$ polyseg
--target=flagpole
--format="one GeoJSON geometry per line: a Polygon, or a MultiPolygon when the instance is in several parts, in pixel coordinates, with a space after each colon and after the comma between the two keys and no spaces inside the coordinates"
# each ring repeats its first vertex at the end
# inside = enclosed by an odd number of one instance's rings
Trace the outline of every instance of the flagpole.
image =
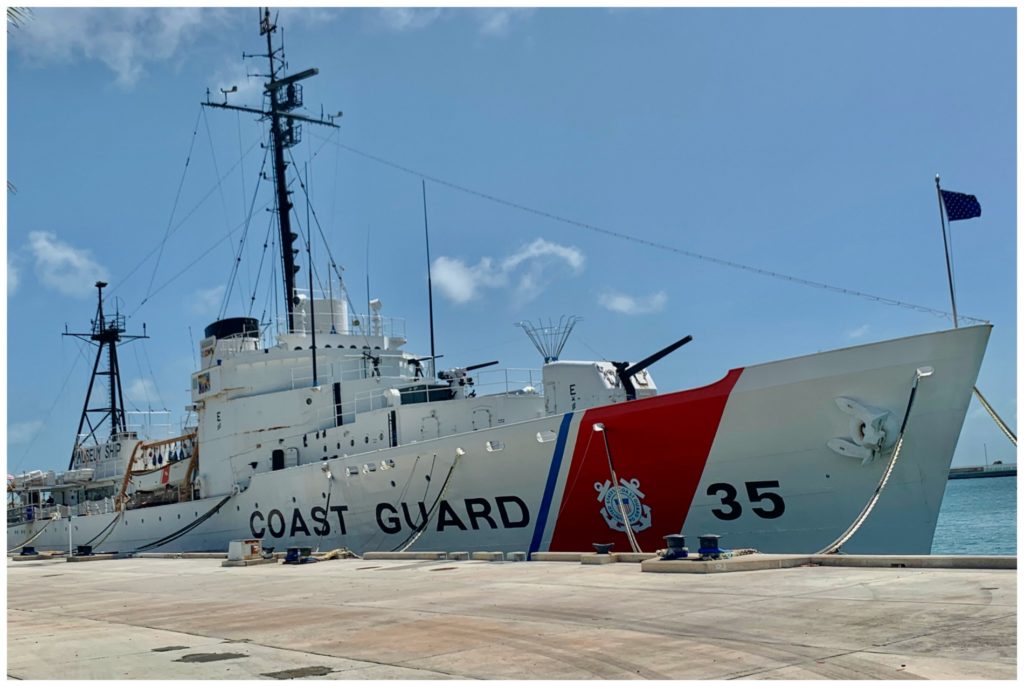
{"type": "Polygon", "coordinates": [[[951,262],[946,226],[945,213],[940,184],[940,176],[937,174],[935,178],[940,215],[940,221],[942,228],[947,272],[952,308],[954,328],[958,328],[958,321],[952,273],[951,262]]]}

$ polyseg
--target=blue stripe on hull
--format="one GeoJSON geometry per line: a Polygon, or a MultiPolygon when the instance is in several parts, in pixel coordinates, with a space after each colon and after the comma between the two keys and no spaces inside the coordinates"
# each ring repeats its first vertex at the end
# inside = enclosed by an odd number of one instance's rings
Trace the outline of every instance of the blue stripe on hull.
{"type": "Polygon", "coordinates": [[[529,555],[539,550],[540,545],[546,526],[548,515],[561,466],[569,428],[571,424],[573,413],[567,413],[563,417],[557,439],[543,497],[540,506],[536,525],[529,551],[529,555]]]}

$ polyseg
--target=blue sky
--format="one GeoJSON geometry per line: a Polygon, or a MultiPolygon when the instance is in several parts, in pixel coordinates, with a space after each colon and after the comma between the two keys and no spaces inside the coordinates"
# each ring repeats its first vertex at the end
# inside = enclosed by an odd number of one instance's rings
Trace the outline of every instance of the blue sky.
{"type": "MultiPolygon", "coordinates": [[[[345,111],[338,133],[308,125],[293,157],[311,165],[313,204],[356,303],[366,302],[366,272],[387,316],[406,317],[410,351],[428,351],[420,177],[351,152],[350,147],[444,181],[554,215],[720,259],[942,310],[950,309],[933,175],[942,174],[944,188],[978,195],[984,216],[952,225],[959,312],[996,325],[978,386],[1016,428],[1016,94],[1014,9],[682,9],[643,10],[329,10],[283,10],[280,17],[292,72],[317,65],[321,75],[303,83],[311,113],[345,111]]],[[[216,318],[262,160],[262,128],[252,117],[198,107],[208,89],[239,85],[233,104],[258,104],[260,81],[247,78],[241,52],[260,52],[256,10],[40,10],[8,39],[8,204],[8,471],[66,465],[93,355],[59,333],[86,329],[95,307],[93,281],[106,277],[134,332],[145,322],[151,339],[120,351],[125,392],[134,408],[165,408],[180,422],[201,329],[216,318]]],[[[609,236],[427,181],[438,348],[448,366],[498,359],[508,367],[539,367],[539,357],[514,321],[571,314],[583,316],[562,357],[638,359],[688,333],[695,341],[651,369],[663,392],[711,382],[730,368],[951,326],[941,317],[775,279],[609,236]]],[[[256,316],[279,288],[255,277],[267,225],[268,184],[262,185],[228,315],[244,314],[254,289],[256,316]]],[[[954,463],[1009,458],[1013,448],[973,401],[954,463]]]]}

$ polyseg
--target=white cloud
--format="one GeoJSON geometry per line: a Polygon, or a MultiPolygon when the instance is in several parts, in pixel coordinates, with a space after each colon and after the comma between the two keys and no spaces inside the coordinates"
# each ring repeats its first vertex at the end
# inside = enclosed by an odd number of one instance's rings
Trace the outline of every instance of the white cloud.
{"type": "MultiPolygon", "coordinates": [[[[425,29],[439,20],[454,17],[456,12],[464,12],[465,10],[430,8],[380,8],[369,16],[369,22],[372,27],[394,32],[405,32],[425,29]]],[[[507,34],[512,26],[525,20],[536,11],[531,8],[482,8],[469,10],[471,19],[475,22],[480,36],[502,36],[507,34]]]]}
{"type": "Polygon", "coordinates": [[[492,8],[475,10],[479,26],[479,31],[481,35],[499,36],[506,35],[513,23],[524,21],[536,11],[531,8],[508,8],[504,9],[492,8]]]}
{"type": "Polygon", "coordinates": [[[538,238],[507,257],[497,261],[490,257],[483,257],[474,265],[467,265],[462,259],[443,256],[436,259],[432,266],[433,279],[443,294],[456,303],[462,304],[477,298],[484,289],[512,288],[513,297],[520,303],[528,302],[540,295],[553,278],[551,267],[563,262],[574,275],[582,272],[585,261],[584,255],[578,248],[557,244],[538,238]]]}
{"type": "Polygon", "coordinates": [[[846,335],[848,339],[857,339],[862,338],[867,335],[870,330],[870,324],[864,324],[856,328],[848,331],[847,330],[846,335]]]}
{"type": "Polygon", "coordinates": [[[331,23],[347,10],[343,8],[319,7],[283,7],[271,11],[278,25],[285,28],[289,31],[288,36],[295,37],[294,31],[298,29],[317,28],[324,24],[331,23]]]}
{"type": "Polygon", "coordinates": [[[192,8],[39,8],[34,10],[32,19],[8,37],[12,48],[26,59],[40,63],[69,62],[83,59],[100,61],[115,73],[118,85],[126,88],[135,85],[144,73],[146,64],[167,60],[186,54],[185,48],[198,40],[203,33],[217,31],[227,15],[224,11],[192,8]]]}
{"type": "Polygon", "coordinates": [[[44,423],[40,420],[27,421],[8,424],[7,442],[10,444],[28,443],[42,428],[44,423]]]}
{"type": "Polygon", "coordinates": [[[8,297],[12,297],[17,290],[20,283],[20,273],[13,256],[9,255],[8,258],[7,271],[7,283],[8,297]]]}
{"type": "Polygon", "coordinates": [[[157,401],[159,396],[155,384],[151,379],[145,378],[135,378],[125,391],[126,398],[132,403],[149,405],[157,401]]]}
{"type": "Polygon", "coordinates": [[[192,309],[196,314],[207,316],[216,316],[219,311],[222,304],[225,291],[225,285],[220,285],[205,289],[199,289],[193,294],[192,309]]]}
{"type": "Polygon", "coordinates": [[[667,294],[662,291],[643,297],[636,297],[613,291],[607,291],[599,296],[598,303],[610,311],[631,315],[649,314],[661,311],[667,302],[667,294]]]}
{"type": "Polygon", "coordinates": [[[386,30],[398,32],[417,30],[425,28],[442,16],[442,10],[437,8],[380,8],[372,16],[372,22],[377,26],[386,30]]]}
{"type": "Polygon", "coordinates": [[[95,281],[107,279],[107,270],[93,259],[87,249],[78,249],[61,240],[53,232],[33,231],[28,236],[29,248],[34,258],[36,275],[42,283],[66,295],[78,297],[86,297],[92,295],[95,281]]]}

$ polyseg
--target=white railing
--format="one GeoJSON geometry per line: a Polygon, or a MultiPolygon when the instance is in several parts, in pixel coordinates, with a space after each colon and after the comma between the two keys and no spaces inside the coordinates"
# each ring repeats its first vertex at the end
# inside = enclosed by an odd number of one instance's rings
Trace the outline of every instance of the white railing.
{"type": "Polygon", "coordinates": [[[539,394],[543,392],[542,374],[541,370],[530,368],[507,368],[503,369],[484,369],[468,373],[474,380],[473,388],[477,391],[478,395],[506,395],[522,393],[528,389],[539,394]]]}
{"type": "Polygon", "coordinates": [[[62,518],[67,518],[70,513],[77,517],[81,516],[113,513],[117,511],[113,498],[106,497],[101,500],[89,501],[72,506],[53,504],[31,504],[9,507],[7,512],[8,524],[14,524],[33,521],[43,521],[51,519],[55,514],[62,518]]]}
{"type": "MultiPolygon", "coordinates": [[[[354,354],[360,351],[352,351],[352,357],[341,362],[328,362],[317,359],[317,378],[320,383],[355,381],[377,377],[408,377],[415,379],[415,368],[409,359],[400,354],[389,354],[378,352],[371,353],[372,357],[379,361],[376,367],[369,357],[354,354]]],[[[310,387],[313,382],[312,363],[293,367],[290,370],[291,389],[310,387]]],[[[430,372],[425,369],[424,376],[430,372]]]]}
{"type": "MultiPolygon", "coordinates": [[[[348,314],[348,334],[354,336],[383,336],[393,338],[406,338],[406,319],[399,317],[372,316],[368,318],[363,314],[348,314]]],[[[321,316],[329,319],[329,315],[316,314],[316,321],[310,325],[308,313],[301,311],[293,311],[293,323],[294,329],[290,334],[310,335],[315,325],[318,334],[324,333],[325,328],[320,320],[321,316]]],[[[276,328],[278,333],[288,332],[287,316],[279,316],[276,320],[276,328]]],[[[341,334],[342,327],[334,326],[341,334]]]]}

